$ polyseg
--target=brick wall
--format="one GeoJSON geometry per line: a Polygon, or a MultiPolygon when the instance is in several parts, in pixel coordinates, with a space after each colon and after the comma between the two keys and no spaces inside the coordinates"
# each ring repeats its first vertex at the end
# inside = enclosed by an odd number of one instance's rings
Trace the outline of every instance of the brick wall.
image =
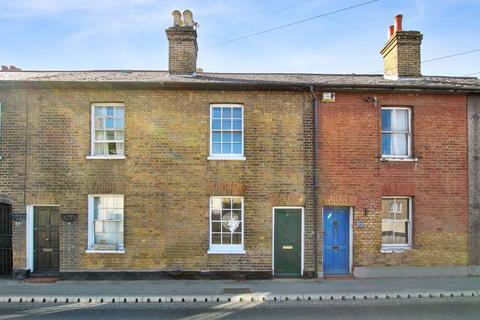
{"type": "MultiPolygon", "coordinates": [[[[0,91],[4,114],[4,159],[0,160],[0,194],[12,199],[14,211],[25,211],[24,194],[28,205],[55,204],[60,206],[60,213],[79,213],[78,220],[69,225],[61,220],[60,230],[61,271],[78,270],[223,270],[271,271],[272,206],[306,206],[306,220],[310,222],[312,213],[311,164],[311,126],[304,126],[312,121],[310,95],[306,93],[148,90],[93,90],[89,89],[69,90],[32,90],[11,89],[0,91]],[[125,195],[125,254],[87,254],[87,194],[117,193],[125,195]],[[208,243],[208,213],[209,199],[213,195],[242,195],[245,199],[245,241],[246,255],[207,255],[208,243]],[[227,102],[244,104],[246,161],[207,161],[209,150],[209,103],[227,102]],[[92,102],[124,102],[126,111],[125,160],[87,160],[90,150],[90,115],[92,102]],[[28,107],[28,135],[26,140],[26,111],[28,107]],[[25,143],[28,147],[25,176],[25,143]],[[310,145],[308,152],[303,148],[310,145]]],[[[25,269],[25,223],[14,224],[14,268],[25,269]]],[[[313,230],[310,225],[306,231],[306,270],[313,270],[312,249],[313,230]]]]}
{"type": "MultiPolygon", "coordinates": [[[[413,153],[419,162],[379,162],[379,112],[372,102],[367,102],[363,99],[374,94],[337,93],[335,103],[324,103],[320,105],[319,129],[319,180],[320,216],[322,206],[354,206],[354,266],[393,265],[466,265],[468,260],[468,194],[466,97],[459,95],[399,94],[376,94],[382,106],[407,106],[412,108],[413,140],[413,153]],[[402,253],[381,253],[381,197],[392,196],[413,196],[413,248],[402,253]],[[361,219],[365,224],[364,229],[355,225],[361,219]]],[[[321,254],[318,261],[321,266],[321,254]]]]}

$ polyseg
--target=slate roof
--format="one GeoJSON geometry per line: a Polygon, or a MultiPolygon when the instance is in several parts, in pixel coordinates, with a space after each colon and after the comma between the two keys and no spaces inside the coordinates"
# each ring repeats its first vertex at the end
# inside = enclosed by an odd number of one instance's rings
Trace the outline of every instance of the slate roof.
{"type": "Polygon", "coordinates": [[[141,86],[146,84],[169,87],[174,87],[178,86],[219,88],[223,86],[232,87],[237,86],[241,87],[298,88],[303,87],[304,89],[312,85],[316,87],[353,89],[357,88],[380,89],[405,89],[474,92],[480,93],[480,79],[472,77],[423,76],[418,78],[391,80],[386,79],[380,74],[311,74],[277,73],[199,73],[194,76],[172,75],[165,71],[148,71],[121,70],[117,71],[34,71],[0,72],[0,87],[27,84],[33,85],[38,84],[74,84],[79,85],[88,83],[92,85],[113,84],[134,85],[141,86]]]}

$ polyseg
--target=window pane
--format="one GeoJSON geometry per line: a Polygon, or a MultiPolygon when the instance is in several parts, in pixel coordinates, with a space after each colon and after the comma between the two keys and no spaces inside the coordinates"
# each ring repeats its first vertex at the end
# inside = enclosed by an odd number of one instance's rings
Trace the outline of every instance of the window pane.
{"type": "Polygon", "coordinates": [[[241,244],[242,242],[242,234],[240,233],[234,233],[233,235],[232,244],[241,244]]]}
{"type": "Polygon", "coordinates": [[[115,113],[116,117],[120,117],[123,118],[124,116],[124,107],[116,107],[115,113]]]}
{"type": "Polygon", "coordinates": [[[242,207],[242,199],[238,198],[234,198],[233,201],[232,208],[235,209],[241,209],[242,207]]]}
{"type": "Polygon", "coordinates": [[[104,127],[103,118],[95,118],[95,129],[103,129],[104,127]]]}
{"type": "Polygon", "coordinates": [[[103,107],[95,107],[94,110],[95,110],[94,113],[95,117],[100,117],[104,115],[103,111],[103,107]]]}
{"type": "Polygon", "coordinates": [[[230,198],[222,198],[222,207],[224,210],[229,209],[231,208],[232,204],[232,199],[230,198]]]}
{"type": "Polygon", "coordinates": [[[106,149],[105,151],[106,145],[106,143],[95,143],[94,146],[94,155],[105,155],[106,153],[106,149]]]}
{"type": "Polygon", "coordinates": [[[218,234],[212,234],[212,244],[221,244],[221,234],[217,233],[218,234]]]}
{"type": "Polygon", "coordinates": [[[222,244],[231,244],[232,242],[232,237],[231,233],[223,233],[222,236],[222,244]]]}
{"type": "Polygon", "coordinates": [[[109,129],[113,129],[114,127],[114,119],[112,118],[105,118],[105,128],[109,129]]]}
{"type": "Polygon", "coordinates": [[[383,219],[382,222],[382,244],[395,244],[393,238],[393,232],[394,228],[393,224],[393,220],[385,219],[383,219]]]}
{"type": "Polygon", "coordinates": [[[394,207],[395,211],[395,218],[397,219],[404,220],[408,220],[409,218],[409,214],[408,209],[409,211],[408,199],[395,199],[395,203],[394,207]]]}
{"type": "Polygon", "coordinates": [[[123,129],[124,127],[124,118],[117,117],[116,119],[115,117],[115,128],[118,129],[123,129]]]}
{"type": "Polygon", "coordinates": [[[233,118],[241,119],[242,117],[242,109],[240,108],[233,108],[233,118]]]}
{"type": "Polygon", "coordinates": [[[124,138],[124,134],[123,130],[116,130],[115,133],[115,140],[123,140],[124,138]]]}
{"type": "Polygon", "coordinates": [[[237,142],[241,143],[241,140],[242,136],[241,132],[235,132],[231,135],[233,135],[233,142],[237,142]]]}
{"type": "Polygon", "coordinates": [[[212,220],[220,220],[220,216],[222,208],[222,199],[220,198],[212,198],[211,202],[212,220]]]}
{"type": "Polygon", "coordinates": [[[215,154],[221,154],[221,143],[214,143],[212,147],[212,153],[215,154]]]}
{"type": "Polygon", "coordinates": [[[223,109],[223,113],[222,117],[225,119],[227,118],[231,118],[232,116],[232,111],[230,107],[224,107],[223,109]]]}
{"type": "Polygon", "coordinates": [[[114,140],[115,138],[115,132],[110,130],[109,131],[105,131],[106,135],[106,140],[114,140]]]}
{"type": "Polygon", "coordinates": [[[221,120],[213,120],[212,123],[212,129],[215,130],[220,130],[221,128],[221,120]]]}
{"type": "Polygon", "coordinates": [[[398,155],[408,155],[408,135],[406,134],[393,134],[393,154],[398,155]]]}
{"type": "Polygon", "coordinates": [[[117,147],[116,143],[108,143],[108,154],[111,155],[117,155],[117,147]]]}
{"type": "Polygon", "coordinates": [[[214,107],[212,110],[212,114],[213,118],[221,118],[221,108],[218,107],[214,107]]]}
{"type": "Polygon", "coordinates": [[[382,131],[391,131],[392,129],[392,109],[382,109],[381,112],[381,123],[382,131]]]}
{"type": "Polygon", "coordinates": [[[221,230],[221,223],[219,222],[212,222],[212,232],[220,232],[221,230]]]}
{"type": "Polygon", "coordinates": [[[225,120],[222,120],[222,129],[225,130],[230,130],[232,127],[232,121],[229,119],[225,120]]]}
{"type": "Polygon", "coordinates": [[[395,117],[394,130],[397,131],[408,131],[409,126],[408,123],[408,110],[402,109],[398,110],[397,108],[395,111],[395,117]]]}
{"type": "Polygon", "coordinates": [[[232,220],[237,221],[241,221],[241,210],[232,210],[232,216],[231,214],[232,220]]]}
{"type": "Polygon", "coordinates": [[[123,155],[124,153],[124,144],[123,142],[121,143],[116,143],[117,150],[117,154],[119,155],[123,155]]]}
{"type": "Polygon", "coordinates": [[[382,155],[391,155],[392,153],[392,134],[382,133],[382,155]]]}
{"type": "Polygon", "coordinates": [[[394,217],[394,213],[391,209],[394,202],[394,199],[382,199],[382,218],[385,219],[393,219],[394,217]]]}
{"type": "Polygon", "coordinates": [[[233,154],[242,154],[242,147],[241,143],[237,143],[233,144],[233,154]]]}
{"type": "Polygon", "coordinates": [[[229,132],[223,132],[222,135],[222,142],[232,142],[232,134],[229,132]]]}
{"type": "Polygon", "coordinates": [[[222,153],[225,154],[231,154],[232,152],[232,144],[230,143],[223,143],[222,146],[222,153]]]}
{"type": "Polygon", "coordinates": [[[221,142],[221,132],[213,132],[212,135],[212,142],[221,142]]]}
{"type": "Polygon", "coordinates": [[[242,121],[240,120],[233,120],[233,129],[236,130],[241,130],[242,128],[242,121]]]}
{"type": "Polygon", "coordinates": [[[114,116],[114,107],[106,107],[106,115],[109,116],[114,116]]]}
{"type": "Polygon", "coordinates": [[[105,139],[105,135],[103,130],[95,130],[95,140],[103,140],[105,139]]]}

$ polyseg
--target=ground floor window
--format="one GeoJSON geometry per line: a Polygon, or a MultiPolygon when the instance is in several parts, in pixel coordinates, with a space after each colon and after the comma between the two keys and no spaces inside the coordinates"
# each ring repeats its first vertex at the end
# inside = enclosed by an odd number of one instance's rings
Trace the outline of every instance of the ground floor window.
{"type": "Polygon", "coordinates": [[[243,214],[243,197],[210,197],[210,246],[209,253],[244,253],[243,214]]]}
{"type": "Polygon", "coordinates": [[[98,251],[124,251],[124,199],[123,195],[89,195],[88,204],[88,215],[89,219],[88,230],[88,249],[98,251]]]}
{"type": "Polygon", "coordinates": [[[382,248],[411,247],[412,213],[412,199],[409,197],[382,197],[382,248]]]}

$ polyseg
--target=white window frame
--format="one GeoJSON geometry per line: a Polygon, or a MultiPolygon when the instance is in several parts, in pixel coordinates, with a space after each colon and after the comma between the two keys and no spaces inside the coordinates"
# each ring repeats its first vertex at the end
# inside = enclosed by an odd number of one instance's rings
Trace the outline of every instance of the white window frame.
{"type": "MultiPolygon", "coordinates": [[[[404,244],[383,244],[383,238],[382,241],[382,246],[381,244],[382,251],[394,251],[395,249],[400,250],[411,249],[412,247],[412,241],[413,219],[413,197],[405,196],[385,196],[381,198],[382,200],[382,211],[383,209],[383,200],[396,199],[407,199],[408,201],[409,218],[408,223],[408,243],[404,244]]],[[[383,218],[380,219],[383,220],[383,218]]],[[[381,223],[383,223],[382,220],[381,223]]]]}
{"type": "MultiPolygon", "coordinates": [[[[385,160],[408,160],[412,159],[411,141],[412,139],[412,128],[411,117],[412,109],[408,107],[381,107],[381,111],[386,110],[407,110],[408,118],[408,122],[407,145],[407,155],[393,155],[383,154],[383,136],[384,130],[383,132],[382,127],[380,124],[381,136],[381,158],[385,160]]],[[[394,112],[392,124],[393,127],[395,120],[395,112],[394,112]]],[[[392,131],[386,133],[390,133],[394,134],[396,132],[392,131]]],[[[380,118],[381,120],[381,115],[380,118]]]]}
{"type": "Polygon", "coordinates": [[[245,254],[246,252],[244,248],[244,198],[237,196],[211,196],[209,199],[209,249],[206,254],[245,254]],[[212,244],[212,198],[224,198],[241,199],[242,203],[241,216],[241,231],[242,235],[241,240],[241,244],[238,245],[212,244]]]}
{"type": "Polygon", "coordinates": [[[233,104],[226,103],[222,104],[210,104],[210,110],[209,133],[210,131],[209,138],[209,155],[208,160],[246,160],[246,157],[244,155],[244,107],[242,104],[233,104]],[[213,132],[212,128],[213,114],[213,108],[217,107],[230,107],[241,108],[242,112],[242,118],[241,137],[242,149],[241,154],[213,154],[213,132]]]}
{"type": "Polygon", "coordinates": [[[126,112],[124,103],[91,103],[91,119],[90,138],[90,142],[91,146],[90,151],[90,155],[85,158],[89,159],[125,159],[125,137],[126,131],[125,127],[126,123],[126,112]],[[95,139],[95,107],[105,107],[107,106],[120,107],[124,107],[124,137],[123,141],[124,145],[124,155],[95,155],[94,149],[95,147],[94,143],[95,139]]]}
{"type": "MultiPolygon", "coordinates": [[[[111,196],[117,196],[122,197],[124,201],[124,194],[88,194],[88,212],[87,239],[88,241],[87,246],[86,253],[125,253],[125,249],[121,250],[112,250],[96,249],[94,242],[94,197],[111,196]]],[[[124,209],[123,219],[123,223],[125,226],[125,209],[124,209]]],[[[125,231],[124,233],[124,243],[125,241],[125,231]]],[[[125,201],[124,203],[124,208],[125,208],[125,201]]]]}

